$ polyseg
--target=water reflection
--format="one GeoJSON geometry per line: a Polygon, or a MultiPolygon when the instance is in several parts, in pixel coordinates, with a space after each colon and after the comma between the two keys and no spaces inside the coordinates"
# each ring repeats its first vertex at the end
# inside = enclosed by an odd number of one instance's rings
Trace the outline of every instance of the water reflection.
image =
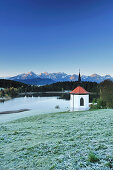
{"type": "MultiPolygon", "coordinates": [[[[36,93],[34,94],[24,94],[17,98],[14,98],[10,100],[0,103],[0,112],[9,111],[13,111],[23,109],[30,109],[30,111],[20,113],[6,114],[5,115],[1,114],[0,115],[0,122],[3,122],[13,120],[24,117],[39,114],[49,113],[65,111],[69,111],[70,107],[70,94],[68,93],[36,93]]],[[[98,96],[96,95],[90,95],[90,103],[92,102],[93,98],[98,98],[98,96]]]]}
{"type": "Polygon", "coordinates": [[[4,122],[8,121],[13,120],[24,117],[29,116],[40,114],[43,114],[57,112],[68,111],[70,107],[70,103],[69,100],[59,99],[57,98],[59,97],[38,97],[25,97],[25,96],[23,97],[15,98],[3,103],[0,103],[0,112],[9,111],[14,111],[22,109],[30,109],[30,111],[23,112],[19,113],[14,113],[14,112],[11,114],[0,114],[0,122],[4,122]]]}
{"type": "MultiPolygon", "coordinates": [[[[48,93],[43,93],[45,92],[41,93],[28,94],[24,95],[26,94],[21,95],[21,97],[33,97],[31,98],[36,97],[57,97],[57,99],[71,100],[70,99],[70,93],[59,93],[55,92],[54,94],[54,92],[48,93]]],[[[89,97],[89,101],[91,104],[94,98],[96,99],[100,97],[99,96],[98,94],[90,94],[89,97]]]]}

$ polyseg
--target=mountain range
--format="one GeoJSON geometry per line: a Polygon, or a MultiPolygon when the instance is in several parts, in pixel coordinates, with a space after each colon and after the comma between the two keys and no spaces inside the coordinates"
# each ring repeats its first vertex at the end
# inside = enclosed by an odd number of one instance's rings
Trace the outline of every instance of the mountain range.
{"type": "MultiPolygon", "coordinates": [[[[78,76],[77,74],[69,75],[63,72],[53,73],[43,72],[45,73],[35,74],[35,73],[31,71],[31,72],[20,74],[16,76],[12,77],[8,77],[7,79],[16,81],[21,82],[26,84],[35,85],[43,85],[50,84],[61,81],[63,82],[64,81],[76,81],[78,80],[78,76]]],[[[112,78],[110,75],[101,76],[97,74],[93,74],[89,76],[83,75],[81,77],[82,81],[86,81],[95,82],[99,83],[107,79],[113,80],[113,76],[112,78]]]]}

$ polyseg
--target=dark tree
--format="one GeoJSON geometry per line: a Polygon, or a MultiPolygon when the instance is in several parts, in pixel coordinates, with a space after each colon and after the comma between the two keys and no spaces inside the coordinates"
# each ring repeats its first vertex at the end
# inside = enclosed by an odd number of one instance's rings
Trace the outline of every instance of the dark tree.
{"type": "Polygon", "coordinates": [[[104,82],[100,83],[100,97],[105,103],[106,101],[106,106],[109,108],[113,108],[113,81],[109,80],[105,80],[104,82]]]}

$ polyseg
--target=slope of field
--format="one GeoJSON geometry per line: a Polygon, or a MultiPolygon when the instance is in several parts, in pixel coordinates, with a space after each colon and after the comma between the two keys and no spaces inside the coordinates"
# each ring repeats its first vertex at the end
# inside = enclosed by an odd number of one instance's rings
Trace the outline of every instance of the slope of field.
{"type": "Polygon", "coordinates": [[[15,121],[7,123],[0,124],[0,170],[16,169],[39,170],[66,169],[70,170],[75,169],[105,169],[109,169],[113,167],[113,131],[113,110],[96,110],[98,111],[75,112],[71,113],[67,112],[63,113],[55,113],[43,115],[34,116],[27,118],[19,119],[15,121]]]}

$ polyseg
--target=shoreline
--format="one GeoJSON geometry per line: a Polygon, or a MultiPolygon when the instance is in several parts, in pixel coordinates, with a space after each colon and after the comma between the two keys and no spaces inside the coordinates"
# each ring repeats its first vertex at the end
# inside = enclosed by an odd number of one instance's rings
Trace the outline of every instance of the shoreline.
{"type": "Polygon", "coordinates": [[[0,103],[7,101],[13,98],[10,97],[2,97],[4,98],[0,97],[0,103]]]}
{"type": "Polygon", "coordinates": [[[31,109],[18,109],[20,110],[7,111],[0,112],[0,114],[9,114],[18,113],[28,111],[31,109]]]}

